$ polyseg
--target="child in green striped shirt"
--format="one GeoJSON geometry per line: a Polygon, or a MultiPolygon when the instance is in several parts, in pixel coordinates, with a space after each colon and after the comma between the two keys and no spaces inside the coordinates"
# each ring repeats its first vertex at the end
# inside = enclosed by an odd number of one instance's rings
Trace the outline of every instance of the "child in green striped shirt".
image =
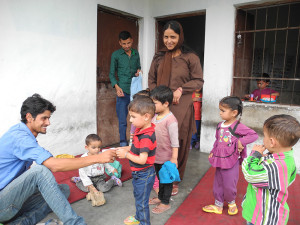
{"type": "Polygon", "coordinates": [[[300,135],[300,124],[294,117],[287,115],[275,115],[266,120],[263,127],[264,139],[263,141],[264,145],[254,145],[252,153],[242,164],[242,168],[245,178],[249,184],[247,188],[247,192],[242,203],[243,211],[243,217],[247,222],[248,225],[254,224],[265,225],[280,225],[287,224],[289,216],[289,208],[287,203],[288,193],[288,186],[292,184],[296,176],[296,169],[292,147],[298,142],[300,135]],[[263,153],[266,149],[269,151],[265,156],[263,153]]]}

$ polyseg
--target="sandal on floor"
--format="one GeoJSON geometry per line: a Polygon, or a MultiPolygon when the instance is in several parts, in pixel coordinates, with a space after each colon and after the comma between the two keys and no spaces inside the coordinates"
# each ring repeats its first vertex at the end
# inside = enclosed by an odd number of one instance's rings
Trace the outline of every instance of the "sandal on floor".
{"type": "Polygon", "coordinates": [[[235,203],[231,204],[228,204],[228,214],[231,215],[236,215],[238,213],[238,209],[235,203]],[[235,208],[235,209],[233,212],[232,209],[235,208]]]}
{"type": "Polygon", "coordinates": [[[165,205],[165,207],[160,206],[163,204],[160,204],[158,205],[154,208],[152,209],[152,213],[156,214],[160,214],[170,209],[172,207],[169,205],[165,205]]]}
{"type": "Polygon", "coordinates": [[[135,224],[139,224],[141,223],[137,220],[136,220],[135,216],[131,216],[127,217],[124,221],[124,224],[128,225],[135,224]]]}
{"type": "Polygon", "coordinates": [[[174,196],[178,194],[179,190],[179,189],[178,185],[174,184],[173,183],[173,187],[171,195],[174,196]]]}
{"type": "Polygon", "coordinates": [[[104,205],[106,201],[102,192],[100,191],[96,192],[89,192],[90,195],[89,196],[87,195],[86,197],[88,201],[89,199],[87,198],[90,197],[90,199],[92,202],[92,206],[99,206],[104,205]]]}
{"type": "Polygon", "coordinates": [[[149,205],[156,205],[162,202],[156,197],[149,199],[149,205]]]}
{"type": "Polygon", "coordinates": [[[208,205],[206,206],[205,206],[201,209],[205,212],[211,213],[222,214],[222,210],[219,210],[217,206],[215,205],[208,205]]]}

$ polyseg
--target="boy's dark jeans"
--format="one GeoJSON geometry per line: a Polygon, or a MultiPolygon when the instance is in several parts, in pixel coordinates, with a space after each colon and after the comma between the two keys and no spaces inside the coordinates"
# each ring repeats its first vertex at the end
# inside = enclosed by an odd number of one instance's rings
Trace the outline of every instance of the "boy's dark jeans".
{"type": "MultiPolygon", "coordinates": [[[[162,204],[168,205],[170,201],[171,196],[173,187],[173,183],[171,183],[163,184],[159,182],[159,190],[158,197],[162,204]]],[[[163,164],[158,164],[154,163],[156,174],[159,180],[160,180],[159,175],[159,171],[162,167],[163,164]]]]}
{"type": "Polygon", "coordinates": [[[140,222],[140,225],[151,225],[150,220],[149,201],[150,193],[152,189],[154,183],[155,177],[155,170],[153,166],[150,166],[152,167],[148,168],[144,171],[133,171],[132,173],[133,181],[132,179],[133,188],[134,188],[133,192],[135,199],[136,210],[136,214],[135,218],[140,222]]]}

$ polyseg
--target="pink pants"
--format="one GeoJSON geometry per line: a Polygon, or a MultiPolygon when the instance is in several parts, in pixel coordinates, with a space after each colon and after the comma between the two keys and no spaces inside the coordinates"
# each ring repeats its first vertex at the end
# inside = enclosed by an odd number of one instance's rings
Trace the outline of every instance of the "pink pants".
{"type": "Polygon", "coordinates": [[[153,187],[153,189],[158,189],[159,187],[159,181],[156,175],[155,177],[155,181],[153,187]]]}

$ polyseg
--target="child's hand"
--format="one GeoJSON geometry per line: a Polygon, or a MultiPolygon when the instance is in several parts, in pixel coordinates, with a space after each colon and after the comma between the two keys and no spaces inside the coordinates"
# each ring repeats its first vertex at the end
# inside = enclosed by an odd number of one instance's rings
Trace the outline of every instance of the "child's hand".
{"type": "Polygon", "coordinates": [[[239,139],[238,142],[238,151],[241,152],[243,151],[244,147],[241,143],[239,139]]]}
{"type": "Polygon", "coordinates": [[[98,191],[93,185],[89,185],[88,188],[89,192],[92,192],[97,193],[98,191]]]}
{"type": "Polygon", "coordinates": [[[208,157],[209,158],[211,158],[213,155],[213,153],[210,153],[208,157]]]}
{"type": "Polygon", "coordinates": [[[116,149],[116,153],[118,158],[125,158],[125,155],[128,151],[129,153],[130,148],[127,148],[130,146],[125,146],[127,147],[120,147],[116,149]]]}
{"type": "Polygon", "coordinates": [[[250,99],[250,94],[246,94],[244,97],[244,98],[249,99],[250,99]]]}
{"type": "Polygon", "coordinates": [[[170,162],[171,162],[175,164],[176,164],[177,169],[178,167],[178,162],[177,158],[173,158],[173,156],[170,160],[170,162]]]}
{"type": "Polygon", "coordinates": [[[117,174],[118,176],[118,172],[117,169],[114,169],[112,172],[112,174],[117,174]]]}
{"type": "Polygon", "coordinates": [[[263,152],[267,149],[263,146],[265,145],[256,145],[256,143],[253,147],[253,150],[259,152],[263,155],[263,152]]]}

